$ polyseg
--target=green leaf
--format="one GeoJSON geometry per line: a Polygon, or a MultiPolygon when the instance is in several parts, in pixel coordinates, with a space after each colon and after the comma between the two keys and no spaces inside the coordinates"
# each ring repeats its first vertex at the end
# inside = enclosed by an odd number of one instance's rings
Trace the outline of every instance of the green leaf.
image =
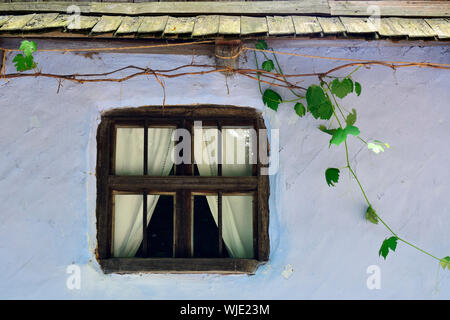
{"type": "Polygon", "coordinates": [[[446,269],[450,270],[450,256],[448,256],[446,257],[441,259],[440,262],[441,265],[443,269],[448,268],[446,269]]]}
{"type": "Polygon", "coordinates": [[[276,111],[277,111],[278,107],[282,100],[281,96],[276,92],[270,89],[266,89],[262,97],[264,104],[268,106],[270,108],[276,111]]]}
{"type": "Polygon", "coordinates": [[[318,119],[329,120],[333,114],[333,107],[331,102],[325,94],[323,90],[320,86],[315,85],[311,85],[308,89],[306,93],[307,106],[308,110],[312,114],[314,118],[318,119]]]}
{"type": "Polygon", "coordinates": [[[19,49],[24,51],[25,56],[28,57],[32,55],[32,53],[36,51],[37,49],[36,43],[33,41],[23,40],[21,43],[20,47],[19,49]]]}
{"type": "Polygon", "coordinates": [[[377,154],[381,152],[384,152],[384,148],[390,148],[390,145],[386,143],[382,142],[378,140],[374,140],[371,142],[367,143],[367,145],[368,149],[373,151],[373,152],[377,154]]]}
{"type": "Polygon", "coordinates": [[[395,236],[390,237],[392,238],[386,239],[384,240],[381,247],[379,251],[379,256],[381,255],[385,260],[391,248],[392,251],[395,251],[397,244],[397,240],[399,239],[395,236]]]}
{"type": "Polygon", "coordinates": [[[344,130],[346,134],[350,134],[354,136],[358,136],[360,134],[360,130],[356,126],[348,125],[347,125],[344,130]]]}
{"type": "Polygon", "coordinates": [[[357,127],[353,126],[346,126],[345,129],[339,128],[335,130],[332,134],[333,135],[330,141],[330,145],[334,144],[338,146],[343,142],[346,140],[348,134],[356,136],[360,135],[360,131],[357,127]]]}
{"type": "Polygon", "coordinates": [[[370,206],[369,206],[366,212],[365,216],[366,220],[367,220],[372,223],[377,224],[378,224],[378,218],[374,209],[370,206]]]}
{"type": "Polygon", "coordinates": [[[22,54],[18,54],[14,57],[13,61],[17,71],[21,72],[22,71],[30,70],[36,67],[36,63],[34,62],[33,57],[32,55],[28,56],[23,56],[22,54]]]}
{"type": "Polygon", "coordinates": [[[334,186],[334,183],[337,183],[339,179],[339,176],[340,170],[336,168],[328,168],[325,172],[325,176],[328,186],[334,186]]]}
{"type": "Polygon", "coordinates": [[[331,83],[331,92],[338,97],[342,99],[343,98],[350,93],[353,92],[353,82],[350,78],[345,78],[341,81],[339,81],[340,80],[336,78],[331,83]]]}
{"type": "Polygon", "coordinates": [[[274,70],[274,64],[272,60],[267,60],[262,63],[262,66],[263,70],[270,72],[273,70],[274,70]]]}
{"type": "Polygon", "coordinates": [[[321,125],[317,128],[323,132],[327,133],[328,134],[333,135],[336,130],[337,129],[326,129],[328,128],[324,125],[321,125]]]}
{"type": "Polygon", "coordinates": [[[357,119],[357,113],[356,109],[352,109],[352,110],[351,114],[350,112],[346,119],[346,124],[352,126],[350,125],[354,125],[357,119]]]}
{"type": "Polygon", "coordinates": [[[333,144],[337,145],[338,146],[343,142],[344,142],[347,136],[347,134],[344,129],[340,128],[337,128],[332,137],[330,141],[330,145],[333,144]]]}
{"type": "Polygon", "coordinates": [[[306,110],[304,105],[300,102],[295,104],[294,109],[298,116],[302,117],[306,114],[306,110]]]}
{"type": "Polygon", "coordinates": [[[256,44],[256,46],[255,44],[256,49],[263,50],[267,50],[268,48],[268,47],[267,43],[263,40],[259,40],[256,44]]]}
{"type": "Polygon", "coordinates": [[[355,93],[358,95],[356,96],[360,96],[361,92],[361,86],[359,82],[355,82],[355,93]]]}

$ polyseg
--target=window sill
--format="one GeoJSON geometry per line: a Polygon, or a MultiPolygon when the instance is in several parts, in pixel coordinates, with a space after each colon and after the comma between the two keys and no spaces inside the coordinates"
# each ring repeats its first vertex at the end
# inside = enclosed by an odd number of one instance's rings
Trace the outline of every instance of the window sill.
{"type": "Polygon", "coordinates": [[[189,274],[202,273],[225,274],[254,274],[259,266],[265,262],[252,259],[209,258],[111,258],[99,260],[103,272],[107,274],[114,273],[122,274],[139,273],[166,273],[189,274]]]}

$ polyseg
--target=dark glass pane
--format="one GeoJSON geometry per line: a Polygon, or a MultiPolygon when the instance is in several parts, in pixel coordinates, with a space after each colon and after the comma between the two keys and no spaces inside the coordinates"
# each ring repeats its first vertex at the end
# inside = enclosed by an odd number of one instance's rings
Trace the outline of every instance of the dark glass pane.
{"type": "MultiPolygon", "coordinates": [[[[193,229],[194,257],[200,257],[204,258],[219,257],[218,234],[218,228],[210,209],[207,198],[208,197],[199,195],[200,196],[194,196],[194,224],[193,229]]],[[[225,246],[223,242],[223,257],[229,257],[225,246]]],[[[218,197],[214,197],[214,200],[218,197]]]]}
{"type": "MultiPolygon", "coordinates": [[[[171,195],[160,195],[148,226],[147,231],[149,257],[173,257],[173,236],[174,214],[174,197],[171,195]]],[[[142,243],[136,255],[138,257],[143,257],[142,248],[142,243]]],[[[153,195],[148,195],[148,207],[151,208],[152,200],[153,195]]]]}

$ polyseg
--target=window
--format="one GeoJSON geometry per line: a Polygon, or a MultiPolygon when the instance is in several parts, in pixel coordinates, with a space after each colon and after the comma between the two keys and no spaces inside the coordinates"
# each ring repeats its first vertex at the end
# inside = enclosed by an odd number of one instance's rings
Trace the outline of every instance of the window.
{"type": "Polygon", "coordinates": [[[268,176],[261,173],[260,150],[268,151],[266,136],[259,134],[265,127],[260,113],[251,108],[227,106],[169,106],[116,109],[103,114],[97,133],[97,238],[98,242],[97,257],[104,272],[126,273],[137,272],[170,273],[254,273],[258,265],[268,260],[269,252],[268,224],[269,220],[268,202],[269,190],[268,176]]]}

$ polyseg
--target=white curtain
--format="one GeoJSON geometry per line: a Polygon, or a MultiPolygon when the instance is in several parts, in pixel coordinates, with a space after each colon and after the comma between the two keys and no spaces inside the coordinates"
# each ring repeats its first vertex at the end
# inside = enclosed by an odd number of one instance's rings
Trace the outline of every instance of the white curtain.
{"type": "MultiPolygon", "coordinates": [[[[140,194],[116,194],[114,197],[113,257],[134,257],[143,239],[143,196],[140,194]]],[[[144,128],[117,128],[116,140],[115,175],[143,175],[144,139],[144,128]]],[[[174,149],[174,144],[171,139],[174,128],[148,128],[148,174],[154,176],[165,176],[169,174],[173,166],[172,154],[174,149]]],[[[154,210],[159,199],[159,195],[147,195],[147,226],[150,221],[154,210]]]]}
{"type": "MultiPolygon", "coordinates": [[[[253,213],[253,200],[252,196],[239,195],[234,196],[222,196],[222,235],[224,242],[229,254],[232,258],[254,258],[253,243],[253,225],[252,221],[253,213]]],[[[246,129],[231,129],[222,129],[222,156],[223,160],[222,169],[222,176],[247,176],[252,174],[252,165],[250,160],[253,156],[253,151],[250,130],[246,129]]],[[[217,148],[218,144],[218,129],[197,129],[194,133],[194,156],[199,172],[201,176],[213,176],[217,175],[218,152],[217,148]]],[[[218,196],[206,196],[209,206],[217,226],[218,223],[218,196]]]]}

